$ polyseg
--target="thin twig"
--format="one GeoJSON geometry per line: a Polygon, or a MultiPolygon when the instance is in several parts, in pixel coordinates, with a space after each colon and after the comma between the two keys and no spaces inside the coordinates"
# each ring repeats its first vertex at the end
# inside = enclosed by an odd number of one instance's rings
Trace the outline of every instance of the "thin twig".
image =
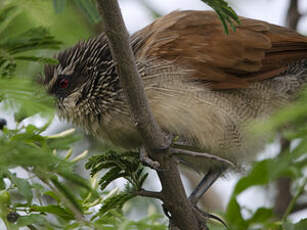
{"type": "Polygon", "coordinates": [[[284,214],[283,219],[282,217],[282,222],[284,222],[293,209],[297,201],[297,200],[304,191],[304,189],[307,184],[307,178],[305,178],[298,190],[296,194],[291,201],[287,209],[284,214]]]}
{"type": "Polygon", "coordinates": [[[133,192],[137,195],[145,197],[149,197],[159,199],[163,201],[164,199],[163,194],[162,192],[158,192],[143,190],[144,189],[133,192]]]}
{"type": "Polygon", "coordinates": [[[177,156],[179,155],[183,155],[195,157],[199,157],[206,158],[212,160],[218,161],[222,163],[226,164],[232,167],[235,167],[235,164],[228,160],[220,157],[218,156],[203,152],[196,152],[189,150],[174,148],[170,148],[170,152],[175,155],[177,156]]]}

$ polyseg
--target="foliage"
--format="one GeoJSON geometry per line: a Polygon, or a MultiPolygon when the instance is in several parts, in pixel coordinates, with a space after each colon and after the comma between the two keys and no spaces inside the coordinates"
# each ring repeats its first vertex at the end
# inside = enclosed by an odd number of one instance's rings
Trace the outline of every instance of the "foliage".
{"type": "MultiPolygon", "coordinates": [[[[36,83],[37,69],[28,72],[30,63],[56,63],[54,59],[46,57],[46,50],[55,50],[61,47],[65,34],[58,33],[53,36],[45,26],[32,26],[28,28],[21,28],[20,23],[24,18],[21,3],[6,0],[4,4],[0,3],[0,107],[12,111],[16,124],[15,128],[4,128],[0,133],[0,218],[9,230],[24,227],[31,229],[114,229],[131,230],[166,229],[165,219],[159,214],[154,214],[137,221],[129,220],[124,214],[123,207],[125,203],[135,197],[135,191],[140,190],[147,176],[138,158],[138,154],[133,152],[120,153],[111,151],[92,156],[85,167],[91,170],[91,180],[76,173],[76,164],[87,155],[87,150],[73,158],[72,145],[80,138],[73,129],[50,136],[44,134],[53,117],[53,102],[36,83]],[[109,191],[110,183],[121,177],[126,179],[127,183],[123,192],[116,189],[109,191]],[[46,123],[41,127],[23,123],[25,119],[38,114],[46,123]],[[57,38],[61,37],[61,43],[57,38]]],[[[270,121],[260,128],[264,132],[280,130],[289,141],[298,141],[298,144],[288,149],[277,157],[256,162],[248,174],[240,179],[235,187],[225,213],[221,214],[232,229],[241,230],[271,229],[298,230],[306,229],[307,220],[303,219],[297,223],[293,223],[289,217],[298,201],[303,197],[306,185],[306,175],[305,177],[307,142],[306,112],[307,93],[304,91],[300,100],[279,113],[270,121]],[[261,207],[254,211],[250,211],[248,216],[242,214],[246,209],[237,201],[240,195],[253,186],[267,186],[283,176],[293,179],[293,199],[283,217],[279,219],[274,215],[272,207],[261,207]],[[285,123],[290,124],[283,130],[285,123]]],[[[52,0],[55,12],[60,15],[73,4],[83,11],[91,22],[98,22],[100,17],[93,1],[77,0],[52,0]]],[[[223,0],[202,0],[218,12],[227,33],[229,24],[234,30],[234,23],[239,23],[238,18],[233,10],[223,0]]],[[[210,229],[225,229],[222,225],[210,224],[210,229]]],[[[76,17],[71,14],[67,17],[76,17]]]]}
{"type": "MultiPolygon", "coordinates": [[[[82,10],[82,11],[92,23],[96,23],[100,21],[101,19],[101,18],[97,9],[95,5],[95,0],[72,0],[72,2],[82,10]]],[[[65,8],[67,4],[67,0],[53,0],[54,8],[56,13],[61,13],[65,8]]]]}
{"type": "Polygon", "coordinates": [[[109,151],[102,154],[91,157],[86,164],[86,169],[91,169],[91,176],[95,175],[103,169],[108,170],[100,179],[98,183],[100,185],[100,189],[103,190],[112,182],[117,179],[123,177],[129,182],[126,186],[126,190],[114,195],[105,200],[99,212],[105,212],[112,208],[121,208],[124,203],[135,196],[134,191],[142,190],[142,186],[148,175],[147,173],[143,173],[144,169],[142,165],[136,152],[130,152],[118,153],[113,151],[109,151]]]}
{"type": "Polygon", "coordinates": [[[203,2],[207,4],[216,11],[224,27],[225,32],[228,34],[229,32],[228,28],[228,24],[230,25],[233,30],[235,30],[235,26],[234,23],[235,23],[239,24],[240,22],[238,15],[235,12],[228,4],[228,3],[223,0],[200,0],[203,2]]]}

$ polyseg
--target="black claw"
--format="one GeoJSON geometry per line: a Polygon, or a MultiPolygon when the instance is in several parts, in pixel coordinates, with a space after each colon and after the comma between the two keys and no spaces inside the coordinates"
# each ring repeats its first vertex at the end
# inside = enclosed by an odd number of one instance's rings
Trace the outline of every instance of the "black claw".
{"type": "Polygon", "coordinates": [[[166,208],[164,204],[162,204],[162,208],[165,215],[170,219],[171,219],[171,217],[170,213],[167,208],[166,208]]]}
{"type": "Polygon", "coordinates": [[[1,131],[4,127],[5,126],[7,125],[7,121],[5,120],[6,119],[0,118],[0,129],[1,131]]]}
{"type": "Polygon", "coordinates": [[[199,213],[204,217],[208,219],[212,219],[217,221],[224,225],[226,229],[230,230],[229,226],[226,224],[224,220],[217,216],[206,212],[204,211],[203,211],[197,207],[194,208],[197,210],[198,214],[199,213]]]}

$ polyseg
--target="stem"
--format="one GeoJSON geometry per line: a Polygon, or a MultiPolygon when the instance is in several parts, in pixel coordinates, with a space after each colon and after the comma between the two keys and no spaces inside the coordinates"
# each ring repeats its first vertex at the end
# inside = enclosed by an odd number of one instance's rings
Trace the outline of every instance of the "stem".
{"type": "Polygon", "coordinates": [[[304,179],[296,194],[291,201],[285,212],[284,217],[283,215],[282,221],[284,222],[289,215],[293,209],[296,203],[298,198],[303,194],[304,190],[304,188],[307,184],[307,178],[304,178],[304,179]]]}

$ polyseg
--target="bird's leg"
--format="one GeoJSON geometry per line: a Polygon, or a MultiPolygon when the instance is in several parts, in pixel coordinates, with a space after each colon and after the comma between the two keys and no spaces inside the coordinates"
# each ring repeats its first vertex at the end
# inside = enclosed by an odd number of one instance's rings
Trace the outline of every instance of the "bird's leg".
{"type": "MultiPolygon", "coordinates": [[[[228,229],[229,229],[225,222],[220,218],[219,217],[201,210],[197,207],[197,204],[199,200],[208,190],[212,185],[220,176],[223,173],[224,169],[219,169],[217,170],[209,170],[206,175],[205,175],[189,197],[189,199],[192,204],[193,205],[195,214],[197,215],[200,222],[206,223],[208,218],[209,219],[213,219],[221,223],[228,229]]],[[[206,226],[205,224],[203,229],[206,230],[206,226]]]]}
{"type": "Polygon", "coordinates": [[[203,194],[207,192],[207,190],[211,187],[213,183],[217,180],[224,170],[209,170],[206,175],[205,175],[197,186],[191,194],[189,198],[189,199],[193,205],[194,206],[196,206],[199,200],[203,195],[203,194]]]}
{"type": "Polygon", "coordinates": [[[228,165],[231,167],[235,167],[235,164],[229,160],[226,159],[209,153],[192,151],[187,149],[178,148],[174,147],[171,147],[170,150],[171,153],[176,156],[184,156],[195,157],[199,157],[206,158],[210,160],[218,161],[226,165],[228,165]]]}

